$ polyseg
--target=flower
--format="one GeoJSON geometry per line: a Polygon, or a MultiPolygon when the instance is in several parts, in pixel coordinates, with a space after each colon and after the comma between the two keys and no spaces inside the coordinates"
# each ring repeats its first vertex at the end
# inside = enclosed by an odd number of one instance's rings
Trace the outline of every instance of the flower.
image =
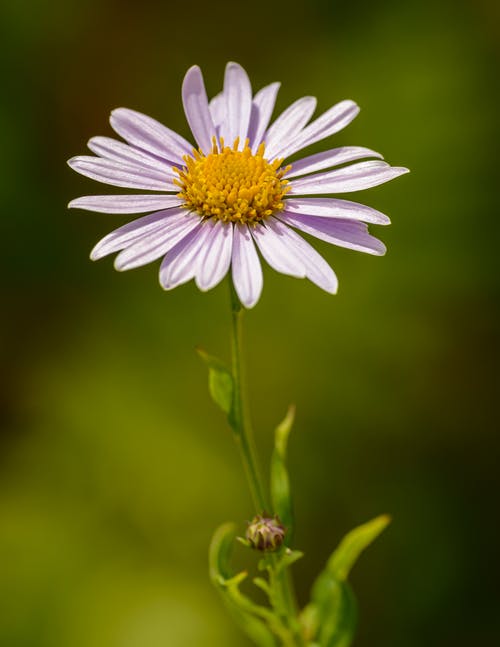
{"type": "Polygon", "coordinates": [[[184,110],[198,149],[179,135],[148,116],[122,107],[111,112],[110,125],[127,143],[106,137],[93,137],[87,145],[96,156],[76,156],[67,163],[77,172],[106,184],[150,192],[146,194],[87,196],[74,199],[69,206],[107,214],[147,214],[117,229],[100,240],[90,254],[93,261],[118,251],[114,267],[120,271],[138,267],[161,258],[160,283],[167,291],[194,278],[198,287],[205,292],[218,284],[231,268],[233,283],[241,303],[250,309],[259,299],[264,282],[257,248],[269,265],[281,273],[310,280],[328,293],[336,293],[338,282],[333,270],[311,245],[294,229],[339,246],[376,255],[385,254],[385,245],[368,233],[367,223],[389,225],[389,217],[365,205],[324,195],[356,191],[379,185],[409,171],[405,168],[389,166],[377,152],[358,146],[335,148],[285,164],[285,160],[299,151],[341,130],[354,119],[360,110],[352,100],[341,101],[311,122],[317,99],[307,96],[296,100],[269,126],[280,83],[272,83],[253,95],[248,75],[240,65],[227,63],[223,90],[209,102],[200,68],[193,65],[186,74],[182,88],[184,110]]]}

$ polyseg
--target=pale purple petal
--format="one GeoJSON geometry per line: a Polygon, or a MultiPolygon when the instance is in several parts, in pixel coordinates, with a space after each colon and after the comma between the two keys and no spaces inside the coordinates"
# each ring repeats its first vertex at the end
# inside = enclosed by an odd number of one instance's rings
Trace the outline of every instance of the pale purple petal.
{"type": "Polygon", "coordinates": [[[278,215],[280,220],[322,240],[326,241],[335,245],[375,255],[383,255],[386,251],[385,245],[380,241],[368,233],[367,224],[357,221],[347,220],[290,214],[291,213],[283,212],[278,215]]]}
{"type": "Polygon", "coordinates": [[[165,254],[184,238],[188,234],[200,224],[200,218],[195,215],[184,212],[183,218],[178,219],[174,222],[166,224],[164,228],[153,232],[143,237],[122,251],[115,260],[114,266],[117,270],[122,271],[145,265],[159,258],[165,254]]]}
{"type": "Polygon", "coordinates": [[[78,156],[68,160],[68,165],[76,171],[83,175],[103,183],[121,187],[143,189],[155,191],[178,192],[179,188],[171,182],[167,180],[165,175],[153,169],[123,164],[97,157],[87,156],[78,156]]]}
{"type": "Polygon", "coordinates": [[[362,147],[347,146],[329,150],[303,158],[293,163],[290,171],[284,175],[287,179],[315,172],[327,168],[369,157],[374,157],[382,159],[382,155],[372,150],[362,147]]]}
{"type": "Polygon", "coordinates": [[[210,233],[210,227],[207,222],[200,221],[199,225],[178,243],[168,252],[161,265],[159,276],[160,283],[164,290],[168,290],[172,289],[190,280],[195,276],[199,261],[199,255],[203,247],[208,234],[210,233]]]}
{"type": "Polygon", "coordinates": [[[72,208],[78,208],[90,211],[97,212],[115,214],[128,214],[141,213],[165,209],[180,205],[184,202],[176,196],[168,195],[98,195],[94,196],[85,196],[72,200],[67,207],[72,208]]]}
{"type": "Polygon", "coordinates": [[[212,119],[216,129],[219,128],[221,124],[225,118],[226,112],[226,101],[223,92],[221,92],[212,98],[209,104],[209,108],[212,119]]]}
{"type": "Polygon", "coordinates": [[[204,249],[200,256],[196,278],[196,283],[200,290],[206,291],[212,288],[219,283],[226,274],[229,268],[231,261],[233,234],[233,224],[210,220],[211,232],[206,240],[204,249]]]}
{"type": "Polygon", "coordinates": [[[171,208],[154,213],[134,220],[118,228],[107,235],[97,243],[90,254],[90,258],[95,261],[117,251],[121,250],[142,238],[160,230],[170,227],[174,223],[183,223],[186,215],[186,209],[176,208],[171,208]]]}
{"type": "Polygon", "coordinates": [[[265,225],[257,225],[251,229],[252,235],[262,255],[266,261],[272,268],[281,273],[299,278],[304,278],[306,274],[305,268],[303,264],[286,244],[283,240],[283,238],[273,225],[271,218],[265,225]]]}
{"type": "Polygon", "coordinates": [[[291,181],[288,195],[302,195],[324,193],[331,193],[352,192],[380,185],[408,172],[408,169],[400,167],[392,167],[384,161],[374,160],[355,164],[328,172],[316,174],[291,181]]]}
{"type": "Polygon", "coordinates": [[[91,151],[103,158],[129,165],[136,165],[142,167],[151,168],[170,177],[178,177],[172,169],[172,165],[166,160],[161,160],[149,154],[129,145],[114,139],[106,137],[93,137],[88,141],[88,146],[91,151]]]}
{"type": "Polygon", "coordinates": [[[259,299],[263,285],[263,279],[261,266],[253,240],[247,225],[235,224],[233,234],[232,265],[232,278],[236,292],[241,302],[245,307],[250,308],[254,306],[259,299]]]}
{"type": "Polygon", "coordinates": [[[192,66],[185,75],[182,87],[182,97],[186,118],[193,134],[202,152],[206,155],[211,153],[213,145],[213,138],[216,137],[216,130],[210,112],[203,77],[199,66],[192,66]]]}
{"type": "Polygon", "coordinates": [[[253,99],[249,128],[248,132],[249,144],[254,154],[255,154],[263,138],[270,121],[274,108],[278,91],[281,83],[275,82],[259,90],[253,99]]]}
{"type": "Polygon", "coordinates": [[[268,221],[269,225],[282,237],[284,243],[289,246],[291,252],[295,253],[300,261],[305,266],[305,277],[330,294],[336,294],[338,287],[338,280],[333,270],[320,254],[307,242],[299,235],[289,227],[275,218],[270,218],[268,221]]]}
{"type": "Polygon", "coordinates": [[[317,102],[316,98],[307,96],[297,100],[292,104],[275,120],[266,133],[264,139],[266,143],[266,157],[271,160],[279,156],[277,154],[283,146],[283,142],[287,141],[291,138],[295,138],[304,126],[309,120],[315,110],[317,102]]]}
{"type": "Polygon", "coordinates": [[[384,214],[370,207],[354,202],[346,200],[331,198],[291,198],[285,200],[285,211],[295,214],[304,215],[319,216],[329,218],[339,218],[357,220],[380,225],[386,225],[390,224],[390,219],[384,214]]]}
{"type": "Polygon", "coordinates": [[[193,147],[188,141],[156,120],[139,112],[125,108],[119,108],[112,111],[110,121],[112,128],[129,143],[163,159],[169,160],[182,165],[184,155],[191,155],[193,147]]]}
{"type": "Polygon", "coordinates": [[[226,146],[232,147],[236,138],[239,138],[238,150],[242,150],[244,147],[249,125],[252,103],[252,91],[250,82],[247,74],[241,66],[235,63],[231,62],[227,64],[225,73],[223,94],[226,102],[226,112],[225,117],[220,126],[220,135],[224,140],[226,146]]]}
{"type": "Polygon", "coordinates": [[[283,141],[275,156],[286,158],[305,147],[325,138],[343,129],[356,117],[359,112],[359,108],[356,103],[350,100],[345,100],[335,105],[315,120],[300,132],[293,140],[283,141]]]}

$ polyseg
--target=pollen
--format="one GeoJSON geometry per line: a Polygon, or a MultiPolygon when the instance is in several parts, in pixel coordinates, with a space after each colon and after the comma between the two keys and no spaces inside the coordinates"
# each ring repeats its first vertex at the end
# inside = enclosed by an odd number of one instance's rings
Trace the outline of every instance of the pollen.
{"type": "Polygon", "coordinates": [[[205,156],[201,151],[193,150],[193,156],[184,156],[185,167],[181,169],[174,168],[180,178],[174,180],[181,190],[178,195],[184,202],[184,206],[206,218],[212,218],[226,222],[236,222],[250,224],[257,224],[284,208],[284,197],[289,189],[287,180],[282,178],[291,167],[281,167],[282,159],[277,159],[269,163],[265,158],[265,146],[263,142],[254,155],[246,140],[244,149],[239,152],[239,137],[235,141],[233,147],[224,146],[222,137],[219,148],[214,139],[212,152],[205,156]]]}

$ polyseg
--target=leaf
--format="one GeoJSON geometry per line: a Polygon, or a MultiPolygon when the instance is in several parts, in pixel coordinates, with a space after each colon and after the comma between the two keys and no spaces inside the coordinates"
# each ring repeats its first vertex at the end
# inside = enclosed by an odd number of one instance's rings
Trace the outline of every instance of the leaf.
{"type": "Polygon", "coordinates": [[[378,536],[390,522],[390,518],[386,515],[382,515],[352,530],[343,538],[338,547],[332,554],[327,563],[325,568],[315,581],[312,589],[311,602],[304,610],[301,615],[301,622],[306,640],[317,641],[320,647],[349,647],[353,639],[357,622],[357,605],[352,589],[346,580],[354,564],[360,555],[378,536]]]}
{"type": "Polygon", "coordinates": [[[321,647],[348,647],[353,640],[357,622],[357,604],[350,585],[346,582],[337,579],[326,569],[318,577],[313,587],[312,602],[308,609],[309,613],[309,630],[317,639],[321,647]]]}
{"type": "Polygon", "coordinates": [[[333,553],[327,563],[327,569],[339,580],[345,581],[351,569],[362,552],[377,538],[390,522],[390,517],[387,515],[382,515],[370,521],[357,527],[348,533],[342,540],[338,547],[333,553]]]}
{"type": "Polygon", "coordinates": [[[278,573],[285,568],[287,568],[300,559],[304,556],[304,553],[298,550],[293,550],[286,548],[281,555],[277,564],[275,568],[275,572],[278,573]]]}
{"type": "Polygon", "coordinates": [[[273,512],[276,513],[287,530],[287,535],[285,539],[285,544],[289,545],[292,539],[293,517],[290,482],[286,465],[286,458],[288,438],[295,418],[295,407],[291,404],[283,421],[278,426],[275,431],[275,444],[273,453],[271,459],[271,472],[270,481],[271,497],[273,508],[273,512]]]}
{"type": "Polygon", "coordinates": [[[232,374],[228,367],[219,359],[206,353],[203,349],[197,348],[197,353],[206,364],[209,370],[209,379],[208,381],[210,394],[213,400],[229,418],[232,411],[234,386],[232,374]]]}
{"type": "Polygon", "coordinates": [[[213,537],[209,551],[209,571],[211,580],[220,593],[226,606],[243,631],[260,647],[277,647],[277,643],[273,633],[261,616],[269,614],[271,622],[273,620],[271,612],[264,607],[259,607],[239,591],[239,585],[246,576],[245,572],[233,575],[230,566],[230,561],[237,530],[234,523],[226,523],[219,527],[213,537]]]}

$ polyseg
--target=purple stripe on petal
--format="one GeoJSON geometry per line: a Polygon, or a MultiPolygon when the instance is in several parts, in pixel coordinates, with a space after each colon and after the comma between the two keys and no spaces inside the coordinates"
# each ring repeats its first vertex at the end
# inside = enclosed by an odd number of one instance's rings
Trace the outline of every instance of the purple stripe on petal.
{"type": "Polygon", "coordinates": [[[292,104],[275,120],[266,133],[264,139],[266,143],[266,158],[271,160],[278,157],[278,152],[283,146],[283,142],[295,137],[309,120],[315,110],[317,102],[316,98],[308,96],[297,100],[292,104]]]}
{"type": "Polygon", "coordinates": [[[281,84],[276,82],[261,89],[255,96],[252,103],[252,108],[248,133],[249,143],[253,153],[255,154],[263,138],[270,121],[275,104],[277,95],[281,84]]]}
{"type": "Polygon", "coordinates": [[[169,227],[171,223],[183,222],[186,215],[186,209],[173,208],[161,211],[136,219],[131,222],[126,224],[111,232],[98,242],[91,252],[90,258],[95,261],[110,254],[123,249],[139,239],[165,228],[169,227]]]}
{"type": "Polygon", "coordinates": [[[285,200],[285,211],[299,215],[304,215],[319,216],[329,218],[339,218],[364,221],[364,222],[382,225],[386,225],[390,224],[390,219],[384,214],[370,207],[354,202],[346,200],[331,198],[291,198],[285,200]]]}
{"type": "Polygon", "coordinates": [[[129,165],[136,165],[142,167],[151,168],[169,177],[177,177],[172,169],[172,165],[168,161],[159,159],[149,154],[129,145],[114,139],[106,137],[92,137],[88,143],[88,148],[97,155],[106,159],[120,162],[129,165]]]}
{"type": "Polygon", "coordinates": [[[168,290],[172,289],[194,278],[199,262],[199,255],[210,232],[210,227],[208,223],[199,222],[200,224],[168,252],[161,265],[159,276],[160,283],[164,290],[168,290]]]}
{"type": "Polygon", "coordinates": [[[206,92],[202,74],[199,66],[192,66],[185,75],[182,87],[182,97],[186,118],[193,134],[200,148],[206,155],[210,154],[213,144],[213,138],[216,137],[216,130],[209,110],[206,92]]]}
{"type": "Polygon", "coordinates": [[[166,223],[164,228],[153,232],[145,236],[125,249],[116,257],[114,265],[118,271],[122,271],[145,265],[159,258],[165,254],[178,243],[200,223],[200,218],[188,213],[184,213],[184,217],[171,223],[166,223]]]}
{"type": "Polygon", "coordinates": [[[392,167],[383,161],[369,161],[355,164],[328,172],[316,174],[291,181],[289,195],[302,195],[324,193],[331,193],[352,192],[380,185],[408,172],[408,169],[400,167],[392,167]]]}
{"type": "Polygon", "coordinates": [[[212,288],[219,283],[226,274],[229,268],[231,261],[233,234],[233,227],[232,223],[224,223],[220,221],[215,222],[209,221],[211,225],[211,231],[205,242],[205,248],[200,255],[198,269],[196,275],[196,283],[200,290],[206,291],[212,288]]]}
{"type": "Polygon", "coordinates": [[[123,164],[98,157],[86,156],[78,156],[68,160],[68,165],[79,173],[92,179],[108,184],[120,187],[143,189],[155,191],[178,192],[179,188],[171,182],[161,173],[153,169],[123,164]]]}
{"type": "Polygon", "coordinates": [[[357,221],[327,218],[291,214],[286,212],[281,212],[278,216],[280,220],[311,235],[335,245],[375,255],[383,255],[386,251],[385,245],[380,241],[368,233],[367,224],[357,221]]]}
{"type": "Polygon", "coordinates": [[[166,209],[181,205],[183,201],[175,196],[167,195],[108,195],[98,196],[85,196],[72,200],[67,207],[72,208],[78,208],[95,212],[115,214],[131,214],[166,209]]]}
{"type": "Polygon", "coordinates": [[[239,142],[238,149],[242,150],[244,147],[249,125],[252,103],[252,91],[250,81],[246,72],[241,66],[233,62],[229,62],[226,67],[223,92],[226,103],[226,115],[220,126],[220,135],[224,140],[226,146],[232,147],[236,138],[239,137],[239,142]]]}
{"type": "Polygon", "coordinates": [[[266,261],[272,268],[281,273],[299,278],[304,278],[306,274],[304,265],[287,245],[280,233],[273,224],[271,219],[266,222],[266,225],[256,225],[251,231],[253,237],[262,255],[266,261]]]}
{"type": "Polygon", "coordinates": [[[359,112],[359,107],[353,101],[345,100],[335,105],[302,130],[292,141],[286,142],[280,148],[277,152],[276,156],[286,158],[298,151],[343,129],[356,117],[359,112]]]}
{"type": "Polygon", "coordinates": [[[125,108],[119,108],[112,111],[110,118],[111,127],[129,143],[157,156],[162,159],[169,160],[182,165],[184,155],[192,153],[192,145],[182,137],[156,120],[139,112],[125,108]]]}
{"type": "Polygon", "coordinates": [[[232,278],[236,292],[241,302],[245,307],[250,308],[256,304],[262,291],[263,283],[262,271],[259,259],[248,226],[240,224],[235,224],[233,232],[232,269],[232,278]]]}
{"type": "Polygon", "coordinates": [[[271,218],[267,221],[282,238],[284,243],[290,247],[290,251],[296,254],[300,262],[302,262],[305,268],[305,276],[312,282],[330,294],[336,294],[338,287],[338,280],[333,270],[319,253],[307,242],[299,235],[289,227],[275,218],[271,218]]]}
{"type": "Polygon", "coordinates": [[[349,162],[368,157],[374,157],[382,159],[382,155],[367,148],[350,146],[352,147],[346,147],[336,148],[303,158],[293,163],[291,169],[285,176],[287,179],[303,175],[349,162]]]}

